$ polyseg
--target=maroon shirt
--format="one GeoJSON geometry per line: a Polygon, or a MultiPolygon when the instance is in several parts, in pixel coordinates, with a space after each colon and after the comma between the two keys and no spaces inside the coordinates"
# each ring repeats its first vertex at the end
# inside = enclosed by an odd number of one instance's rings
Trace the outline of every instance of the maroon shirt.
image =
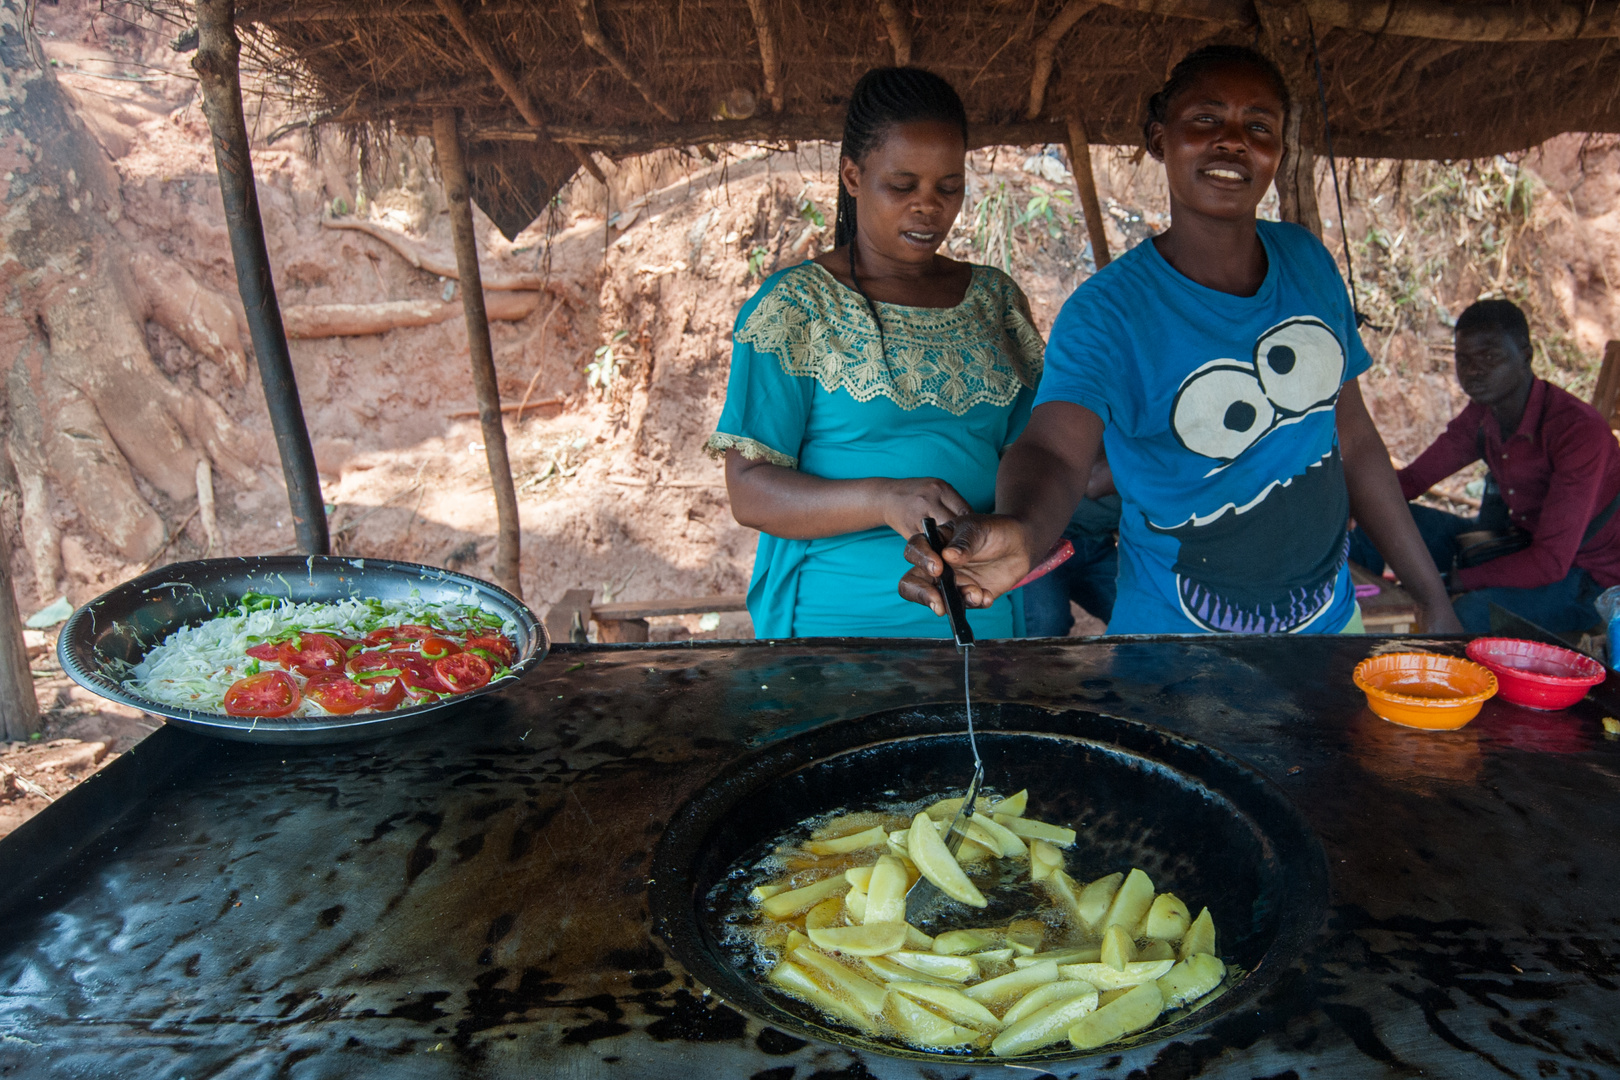
{"type": "Polygon", "coordinates": [[[1454,584],[1465,590],[1502,586],[1534,589],[1563,579],[1575,565],[1584,569],[1603,587],[1620,584],[1620,511],[1612,515],[1596,536],[1582,545],[1587,526],[1620,494],[1620,449],[1605,420],[1592,406],[1543,380],[1535,378],[1519,428],[1505,442],[1494,414],[1487,407],[1471,402],[1419,458],[1398,474],[1408,501],[1479,458],[1482,442],[1485,462],[1496,479],[1513,523],[1532,535],[1532,544],[1523,550],[1453,574],[1454,584]]]}

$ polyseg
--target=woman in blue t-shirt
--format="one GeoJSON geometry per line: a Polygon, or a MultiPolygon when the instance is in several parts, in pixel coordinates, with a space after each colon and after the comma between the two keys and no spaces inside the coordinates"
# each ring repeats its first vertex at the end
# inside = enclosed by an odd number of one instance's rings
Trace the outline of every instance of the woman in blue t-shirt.
{"type": "MultiPolygon", "coordinates": [[[[1288,105],[1285,83],[1272,63],[1248,48],[1212,45],[1185,57],[1150,104],[1144,130],[1148,151],[1166,167],[1172,226],[1101,270],[1072,295],[1053,326],[1031,420],[997,471],[996,514],[958,517],[946,552],[971,607],[989,603],[1012,586],[1059,535],[1085,490],[1093,461],[1103,445],[1122,499],[1118,593],[1109,633],[1336,632],[1361,629],[1347,565],[1347,518],[1352,514],[1383,551],[1418,605],[1422,625],[1435,632],[1462,630],[1409,513],[1383,443],[1365,408],[1356,378],[1370,364],[1342,281],[1328,251],[1303,227],[1256,220],[1256,208],[1277,172],[1288,105]]],[[[943,613],[933,581],[941,560],[919,536],[908,545],[902,595],[943,613]]]]}

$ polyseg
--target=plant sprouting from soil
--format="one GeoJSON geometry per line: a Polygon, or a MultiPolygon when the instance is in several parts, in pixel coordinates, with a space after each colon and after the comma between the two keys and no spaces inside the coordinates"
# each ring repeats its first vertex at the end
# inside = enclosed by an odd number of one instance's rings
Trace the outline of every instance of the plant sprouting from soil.
{"type": "Polygon", "coordinates": [[[630,333],[625,329],[620,329],[614,333],[609,343],[597,347],[593,352],[593,358],[586,366],[589,387],[603,393],[610,391],[614,382],[618,379],[625,358],[622,354],[627,347],[621,345],[630,333]]]}

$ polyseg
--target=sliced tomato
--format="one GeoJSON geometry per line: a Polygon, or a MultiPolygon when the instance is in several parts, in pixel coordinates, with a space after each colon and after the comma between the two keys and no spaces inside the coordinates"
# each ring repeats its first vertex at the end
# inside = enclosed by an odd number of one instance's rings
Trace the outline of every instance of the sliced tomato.
{"type": "Polygon", "coordinates": [[[438,676],[433,665],[414,654],[397,651],[389,654],[391,662],[401,671],[399,679],[406,691],[416,697],[449,693],[450,689],[438,676]]]}
{"type": "Polygon", "coordinates": [[[509,666],[516,660],[516,649],[503,634],[473,636],[464,643],[464,651],[477,653],[481,650],[488,655],[484,658],[509,666]]]}
{"type": "Polygon", "coordinates": [[[347,660],[346,649],[338,640],[329,635],[317,633],[302,633],[297,640],[297,652],[292,658],[292,665],[299,673],[309,676],[331,673],[342,673],[347,660]]]}
{"type": "Polygon", "coordinates": [[[290,658],[294,654],[288,642],[265,642],[251,647],[246,650],[247,655],[258,660],[279,663],[285,666],[290,666],[290,658]]]}
{"type": "Polygon", "coordinates": [[[369,706],[374,698],[371,688],[363,686],[340,672],[313,675],[304,686],[304,694],[327,712],[340,715],[347,715],[369,706]]]}
{"type": "Polygon", "coordinates": [[[493,668],[486,659],[470,653],[459,653],[435,661],[433,667],[438,678],[454,693],[465,693],[488,684],[493,676],[493,668]]]}
{"type": "Polygon", "coordinates": [[[399,679],[393,679],[383,683],[372,684],[370,688],[371,696],[370,707],[381,712],[392,711],[406,698],[406,691],[399,679]]]}
{"type": "Polygon", "coordinates": [[[364,642],[360,639],[353,638],[340,635],[331,635],[335,641],[337,641],[344,650],[346,656],[354,656],[364,646],[364,642]]]}
{"type": "Polygon", "coordinates": [[[437,636],[431,636],[421,640],[419,644],[420,654],[429,661],[435,661],[454,654],[460,652],[461,648],[453,641],[445,637],[437,636]]]}
{"type": "MultiPolygon", "coordinates": [[[[403,672],[396,658],[400,656],[415,659],[412,654],[384,651],[360,652],[348,661],[347,670],[358,681],[365,684],[377,683],[389,679],[397,679],[403,672]]],[[[420,660],[416,658],[416,663],[421,664],[420,660]]]]}
{"type": "Polygon", "coordinates": [[[284,672],[272,671],[246,677],[235,682],[227,690],[224,696],[224,707],[227,715],[253,717],[278,717],[287,715],[296,709],[301,701],[301,694],[296,682],[284,672]]]}
{"type": "Polygon", "coordinates": [[[406,644],[436,635],[436,631],[431,627],[408,624],[398,626],[377,628],[367,635],[365,642],[368,646],[387,644],[406,644]]]}

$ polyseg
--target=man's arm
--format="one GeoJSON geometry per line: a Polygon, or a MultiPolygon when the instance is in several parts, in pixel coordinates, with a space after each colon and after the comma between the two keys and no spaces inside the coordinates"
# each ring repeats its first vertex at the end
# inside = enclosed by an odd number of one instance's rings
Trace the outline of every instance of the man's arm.
{"type": "Polygon", "coordinates": [[[1438,633],[1462,632],[1463,628],[1449,600],[1438,571],[1414,523],[1383,442],[1365,406],[1357,380],[1350,380],[1342,386],[1336,409],[1336,420],[1351,512],[1414,599],[1425,630],[1438,633]]]}
{"type": "Polygon", "coordinates": [[[1452,475],[1480,458],[1479,429],[1486,413],[1482,406],[1471,404],[1452,420],[1438,438],[1409,465],[1397,473],[1404,498],[1413,499],[1427,491],[1436,483],[1452,475]]]}

